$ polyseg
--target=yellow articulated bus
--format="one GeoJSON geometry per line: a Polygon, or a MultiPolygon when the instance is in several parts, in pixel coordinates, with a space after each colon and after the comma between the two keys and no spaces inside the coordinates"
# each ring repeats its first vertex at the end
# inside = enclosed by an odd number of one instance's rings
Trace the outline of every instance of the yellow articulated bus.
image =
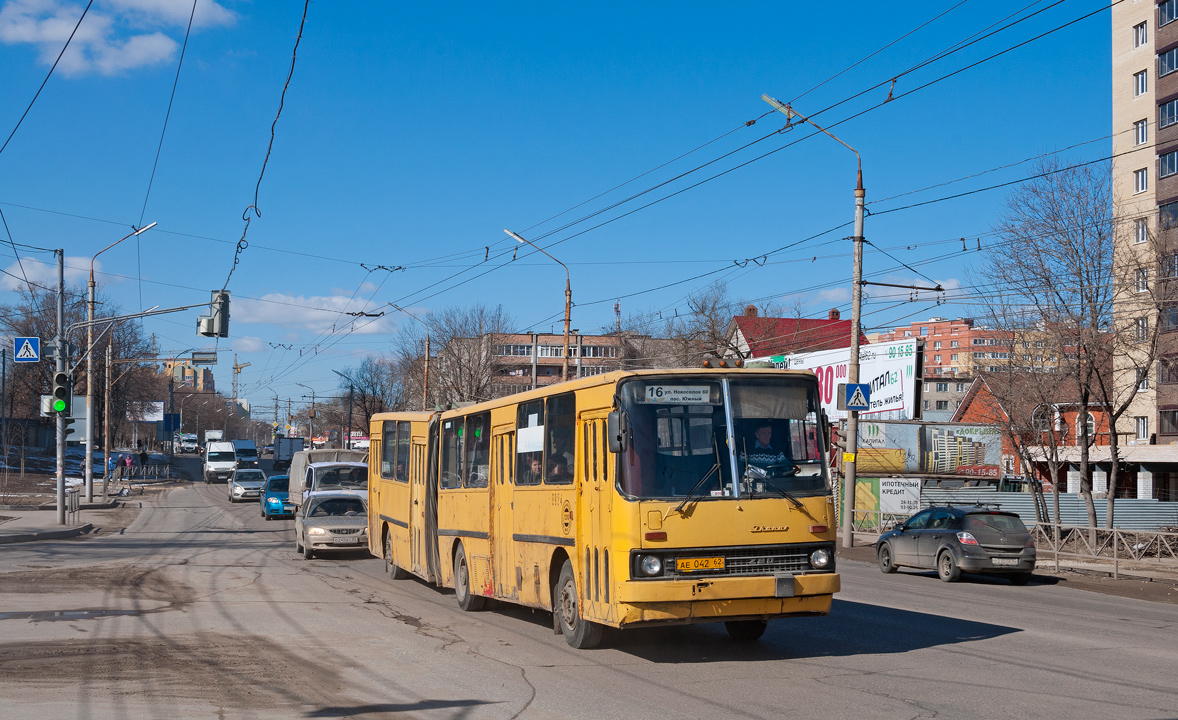
{"type": "Polygon", "coordinates": [[[834,505],[826,459],[826,430],[815,376],[809,372],[739,369],[621,371],[571,381],[443,413],[378,413],[370,423],[369,539],[373,555],[382,556],[394,579],[412,574],[454,590],[461,609],[479,610],[488,598],[554,611],[554,625],[575,648],[597,645],[603,628],[724,621],[731,636],[744,641],[761,637],[770,618],[827,614],[841,581],[835,570],[834,505]]]}

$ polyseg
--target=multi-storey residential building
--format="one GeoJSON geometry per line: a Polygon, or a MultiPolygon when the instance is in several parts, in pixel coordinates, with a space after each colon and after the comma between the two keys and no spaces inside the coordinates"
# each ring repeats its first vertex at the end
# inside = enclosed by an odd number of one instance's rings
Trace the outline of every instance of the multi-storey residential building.
{"type": "MultiPolygon", "coordinates": [[[[877,333],[877,341],[881,343],[913,338],[923,339],[925,354],[923,366],[925,379],[941,376],[967,379],[979,372],[996,372],[1010,363],[1012,352],[1010,335],[975,325],[975,320],[968,318],[947,319],[934,316],[927,321],[914,322],[907,326],[897,327],[890,331],[877,333]]],[[[1033,352],[1036,348],[1031,347],[1029,351],[1033,352]]]]}
{"type": "Polygon", "coordinates": [[[1114,358],[1114,381],[1121,387],[1136,382],[1138,393],[1117,427],[1118,435],[1132,443],[1178,443],[1178,335],[1166,331],[1177,329],[1169,312],[1157,314],[1150,285],[1178,272],[1178,264],[1167,262],[1158,267],[1155,258],[1178,238],[1173,228],[1178,227],[1178,0],[1125,2],[1112,5],[1112,188],[1120,219],[1114,241],[1114,258],[1118,273],[1115,301],[1117,321],[1126,327],[1136,327],[1144,337],[1150,336],[1153,322],[1162,322],[1157,351],[1158,359],[1146,373],[1140,372],[1127,352],[1114,358]]]}
{"type": "MultiPolygon", "coordinates": [[[[492,360],[492,397],[499,397],[561,381],[564,358],[564,334],[521,333],[517,334],[497,334],[485,337],[483,341],[489,343],[492,360]]],[[[622,368],[621,360],[626,356],[622,335],[590,335],[572,334],[569,339],[570,353],[569,379],[604,373],[622,368]]]]}
{"type": "Polygon", "coordinates": [[[933,377],[926,377],[921,395],[922,409],[921,418],[927,421],[949,421],[967,394],[971,385],[971,379],[964,376],[941,375],[933,377]]]}
{"type": "Polygon", "coordinates": [[[192,365],[189,360],[183,361],[165,361],[165,372],[170,373],[176,386],[187,386],[203,392],[215,392],[213,373],[207,368],[192,365]]]}

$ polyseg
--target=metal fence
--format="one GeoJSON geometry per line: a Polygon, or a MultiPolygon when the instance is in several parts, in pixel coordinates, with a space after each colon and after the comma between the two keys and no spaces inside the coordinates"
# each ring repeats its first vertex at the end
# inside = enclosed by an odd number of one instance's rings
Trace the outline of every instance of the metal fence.
{"type": "Polygon", "coordinates": [[[1052,554],[1058,570],[1060,557],[1089,561],[1112,561],[1114,578],[1119,575],[1121,562],[1142,563],[1151,568],[1161,568],[1178,571],[1178,533],[1142,531],[1044,524],[1038,524],[1031,528],[1040,560],[1047,553],[1052,554]]]}

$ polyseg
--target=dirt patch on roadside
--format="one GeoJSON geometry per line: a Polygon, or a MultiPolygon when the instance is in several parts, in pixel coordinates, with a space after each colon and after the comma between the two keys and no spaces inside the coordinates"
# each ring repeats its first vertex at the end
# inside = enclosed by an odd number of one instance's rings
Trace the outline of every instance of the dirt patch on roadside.
{"type": "Polygon", "coordinates": [[[0,644],[0,686],[19,696],[28,690],[61,687],[85,702],[101,702],[117,696],[157,699],[171,708],[178,701],[203,702],[240,711],[251,708],[271,709],[276,706],[345,704],[349,701],[340,694],[343,684],[338,669],[299,658],[298,653],[263,636],[234,636],[211,632],[132,639],[84,639],[0,644]]]}
{"type": "Polygon", "coordinates": [[[56,569],[18,571],[0,574],[5,593],[18,594],[52,594],[75,592],[81,590],[103,590],[132,600],[152,600],[183,604],[191,602],[196,598],[195,589],[166,577],[165,568],[154,568],[132,565],[119,566],[99,566],[56,569]]]}

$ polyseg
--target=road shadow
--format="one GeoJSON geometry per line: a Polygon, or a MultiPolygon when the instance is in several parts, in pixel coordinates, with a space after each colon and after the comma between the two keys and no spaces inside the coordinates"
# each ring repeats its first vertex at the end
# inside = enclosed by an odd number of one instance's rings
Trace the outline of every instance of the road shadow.
{"type": "MultiPolygon", "coordinates": [[[[961,583],[999,586],[1003,585],[1008,586],[1014,585],[1009,576],[999,574],[979,573],[972,573],[963,571],[960,578],[957,582],[961,583]]],[[[1060,578],[1041,574],[1033,574],[1025,585],[1032,586],[1040,585],[1045,586],[1055,585],[1060,582],[1060,578]]],[[[906,568],[900,568],[899,573],[941,582],[939,576],[936,571],[930,571],[906,568]]]]}
{"type": "Polygon", "coordinates": [[[1022,631],[1018,628],[836,599],[828,617],[781,619],[771,622],[764,636],[757,642],[737,642],[730,639],[722,623],[656,628],[638,628],[607,633],[606,642],[611,648],[657,663],[753,662],[793,659],[903,653],[909,651],[983,640],[1022,631]]]}

